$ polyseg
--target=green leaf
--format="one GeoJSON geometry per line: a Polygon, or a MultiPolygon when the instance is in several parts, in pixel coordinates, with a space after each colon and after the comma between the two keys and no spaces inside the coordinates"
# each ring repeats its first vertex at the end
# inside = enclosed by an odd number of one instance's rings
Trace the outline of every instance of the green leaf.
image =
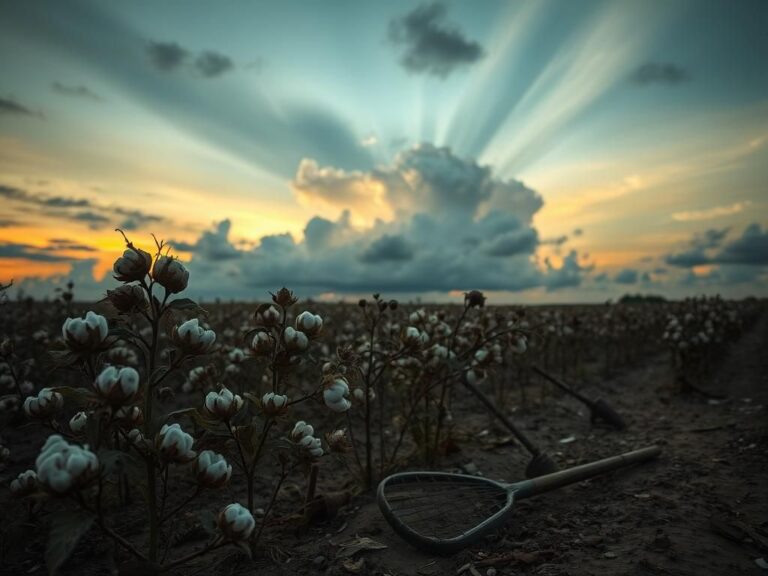
{"type": "Polygon", "coordinates": [[[68,511],[51,514],[51,525],[45,555],[46,562],[49,574],[54,575],[75,549],[78,542],[89,530],[96,519],[94,515],[88,512],[80,510],[76,511],[68,511]]]}
{"type": "Polygon", "coordinates": [[[210,535],[218,535],[219,533],[217,522],[217,518],[213,511],[206,509],[201,511],[198,517],[200,523],[203,529],[210,535]]]}
{"type": "Polygon", "coordinates": [[[55,366],[60,367],[66,367],[71,366],[80,361],[80,357],[76,354],[73,353],[68,350],[50,350],[49,353],[55,366]]]}
{"type": "Polygon", "coordinates": [[[194,422],[206,430],[212,432],[221,432],[224,428],[223,424],[218,420],[207,417],[196,409],[189,413],[194,422]]]}
{"type": "Polygon", "coordinates": [[[131,341],[137,338],[136,334],[132,331],[124,327],[114,327],[109,329],[109,336],[111,336],[131,341]]]}
{"type": "Polygon", "coordinates": [[[69,386],[60,386],[51,388],[52,390],[61,394],[68,403],[70,402],[75,407],[81,407],[89,404],[90,403],[98,401],[98,397],[91,391],[85,388],[77,388],[69,386]]]}

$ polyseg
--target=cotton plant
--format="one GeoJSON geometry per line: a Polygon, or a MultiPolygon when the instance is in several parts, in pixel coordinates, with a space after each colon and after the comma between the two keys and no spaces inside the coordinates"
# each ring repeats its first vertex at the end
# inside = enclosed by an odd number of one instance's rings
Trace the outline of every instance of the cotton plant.
{"type": "Polygon", "coordinates": [[[472,381],[481,382],[490,371],[503,364],[506,353],[522,353],[520,342],[526,338],[526,331],[517,326],[508,326],[484,311],[485,297],[479,290],[465,293],[464,306],[455,314],[455,309],[418,308],[401,314],[397,302],[374,294],[372,300],[361,300],[362,325],[359,329],[349,328],[349,333],[365,336],[339,339],[346,343],[337,350],[338,358],[324,365],[326,402],[334,410],[344,410],[347,398],[360,407],[350,415],[350,429],[360,426],[363,434],[350,434],[349,447],[354,456],[348,463],[358,471],[363,487],[373,487],[378,479],[396,467],[406,435],[410,435],[427,463],[434,463],[450,431],[450,407],[455,388],[465,375],[472,381]],[[374,435],[383,438],[394,433],[393,440],[374,442],[374,435]]]}
{"type": "MultiPolygon", "coordinates": [[[[50,559],[54,571],[78,541],[60,528],[69,522],[67,515],[77,514],[84,527],[95,525],[127,552],[156,569],[165,570],[190,560],[191,556],[167,560],[159,554],[160,538],[171,538],[169,519],[192,501],[201,490],[224,489],[232,475],[232,467],[224,454],[197,449],[195,437],[179,422],[168,421],[174,416],[161,411],[160,399],[166,391],[161,385],[187,361],[198,360],[217,350],[216,333],[198,316],[183,320],[182,314],[203,313],[194,301],[179,296],[187,287],[190,275],[183,264],[171,255],[163,242],[157,242],[154,255],[137,247],[126,239],[126,249],[113,265],[114,279],[122,284],[108,291],[105,299],[118,314],[113,320],[92,310],[81,317],[68,317],[62,324],[60,347],[53,356],[62,367],[81,371],[84,387],[47,386],[36,392],[17,386],[25,417],[53,429],[36,460],[35,469],[22,473],[12,483],[12,493],[19,497],[39,497],[77,502],[82,510],[54,514],[50,539],[60,555],[50,559]],[[145,499],[149,537],[145,550],[119,533],[104,505],[108,492],[117,490],[120,501],[131,479],[130,484],[140,486],[145,499]],[[191,467],[198,489],[173,507],[173,478],[188,474],[191,467]],[[64,413],[70,403],[79,409],[68,417],[64,413]]],[[[211,408],[210,416],[229,421],[242,407],[243,399],[223,389],[205,405],[211,408]]],[[[227,544],[237,544],[232,526],[222,524],[218,535],[195,556],[227,544]]],[[[3,362],[11,358],[11,345],[0,346],[3,362]]]]}

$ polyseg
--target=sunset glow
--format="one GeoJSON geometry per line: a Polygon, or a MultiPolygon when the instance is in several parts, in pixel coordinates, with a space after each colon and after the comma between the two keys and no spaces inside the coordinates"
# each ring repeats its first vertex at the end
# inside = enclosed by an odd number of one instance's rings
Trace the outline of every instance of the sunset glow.
{"type": "Polygon", "coordinates": [[[602,301],[626,293],[765,295],[768,264],[768,77],[763,73],[768,9],[760,2],[575,2],[539,1],[429,4],[336,2],[307,8],[304,2],[109,4],[77,0],[73,2],[2,2],[0,129],[0,281],[41,298],[72,277],[79,298],[97,298],[124,243],[116,227],[147,248],[153,245],[152,232],[165,239],[204,281],[199,295],[213,298],[225,277],[225,297],[250,298],[279,282],[293,283],[301,293],[329,300],[366,294],[377,277],[388,281],[382,289],[406,296],[456,300],[470,287],[494,291],[503,302],[602,301]],[[452,47],[429,46],[431,37],[443,33],[452,47]]]}

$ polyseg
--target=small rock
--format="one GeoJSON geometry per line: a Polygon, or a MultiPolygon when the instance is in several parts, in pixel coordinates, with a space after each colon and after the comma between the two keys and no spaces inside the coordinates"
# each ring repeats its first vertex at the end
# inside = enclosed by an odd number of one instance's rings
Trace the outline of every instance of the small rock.
{"type": "Polygon", "coordinates": [[[497,575],[497,571],[495,568],[491,567],[486,571],[486,576],[495,576],[497,575]]]}
{"type": "Polygon", "coordinates": [[[604,558],[610,559],[614,559],[617,558],[617,554],[609,551],[610,552],[606,552],[603,554],[604,558]]]}
{"type": "Polygon", "coordinates": [[[467,463],[462,465],[461,467],[465,474],[474,475],[475,475],[479,472],[477,465],[473,462],[469,462],[467,463]]]}
{"type": "Polygon", "coordinates": [[[317,568],[323,568],[325,565],[327,561],[325,557],[321,555],[319,555],[313,559],[313,565],[317,568]]]}
{"type": "Polygon", "coordinates": [[[265,512],[266,511],[262,508],[256,508],[254,511],[253,515],[260,518],[264,516],[265,512]]]}

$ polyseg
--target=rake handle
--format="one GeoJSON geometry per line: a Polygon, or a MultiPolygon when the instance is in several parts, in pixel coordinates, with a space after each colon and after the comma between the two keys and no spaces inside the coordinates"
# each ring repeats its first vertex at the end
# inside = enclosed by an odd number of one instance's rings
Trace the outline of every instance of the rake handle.
{"type": "Polygon", "coordinates": [[[530,497],[597,476],[623,467],[653,459],[661,454],[661,448],[655,445],[589,463],[517,483],[515,493],[516,499],[530,497]]]}
{"type": "Polygon", "coordinates": [[[568,394],[574,397],[591,408],[594,402],[584,396],[557,378],[535,365],[531,366],[532,371],[550,382],[568,394]]]}
{"type": "Polygon", "coordinates": [[[460,379],[466,387],[484,404],[486,408],[494,414],[524,446],[532,456],[538,456],[540,451],[512,422],[489,398],[472,383],[469,382],[466,377],[460,379]]]}

